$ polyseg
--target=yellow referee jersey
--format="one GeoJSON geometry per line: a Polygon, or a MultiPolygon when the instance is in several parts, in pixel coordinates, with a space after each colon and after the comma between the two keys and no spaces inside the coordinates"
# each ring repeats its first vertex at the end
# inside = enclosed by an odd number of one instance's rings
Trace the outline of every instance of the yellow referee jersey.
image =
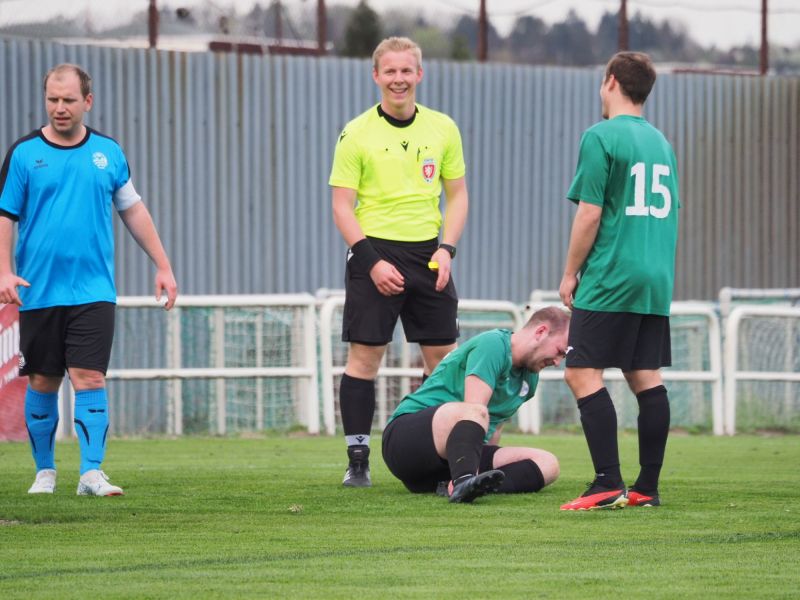
{"type": "Polygon", "coordinates": [[[399,127],[391,124],[378,112],[379,105],[374,106],[349,122],[341,133],[335,151],[329,185],[357,190],[356,217],[365,235],[395,241],[422,241],[438,237],[442,221],[439,205],[442,188],[441,179],[456,179],[465,175],[465,167],[460,133],[454,121],[446,115],[418,104],[414,121],[408,127],[399,127]]]}

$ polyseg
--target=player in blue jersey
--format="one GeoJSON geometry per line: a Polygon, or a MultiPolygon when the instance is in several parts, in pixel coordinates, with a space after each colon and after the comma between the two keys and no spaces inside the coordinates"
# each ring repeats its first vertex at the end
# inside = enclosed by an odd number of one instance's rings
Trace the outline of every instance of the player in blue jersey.
{"type": "Polygon", "coordinates": [[[116,291],[114,280],[114,249],[112,207],[116,209],[128,230],[156,265],[155,296],[167,295],[166,310],[174,306],[178,288],[169,261],[149,213],[133,186],[125,154],[115,141],[85,126],[82,119],[92,106],[91,77],[77,65],[60,64],[47,73],[44,80],[45,104],[49,124],[16,141],[9,151],[0,169],[0,302],[18,304],[20,311],[20,374],[30,376],[25,402],[25,417],[37,472],[29,493],[53,493],[56,486],[54,439],[59,417],[57,393],[66,369],[75,392],[74,424],[80,445],[80,474],[77,495],[111,496],[123,494],[121,488],[111,484],[101,467],[104,458],[109,420],[105,380],[113,338],[116,291]],[[11,249],[14,222],[18,223],[15,273],[12,269],[11,249]]]}

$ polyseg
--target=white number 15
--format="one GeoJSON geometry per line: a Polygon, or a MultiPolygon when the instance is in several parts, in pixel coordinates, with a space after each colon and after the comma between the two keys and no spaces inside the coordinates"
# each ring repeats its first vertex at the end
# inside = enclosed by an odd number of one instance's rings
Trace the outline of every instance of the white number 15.
{"type": "Polygon", "coordinates": [[[670,169],[667,165],[659,164],[654,164],[652,168],[652,193],[661,195],[664,201],[662,207],[647,206],[645,197],[646,181],[646,164],[638,161],[631,169],[631,176],[635,177],[634,186],[634,206],[626,206],[625,215],[630,216],[646,216],[651,215],[656,218],[666,218],[669,214],[671,207],[671,194],[669,189],[659,181],[661,177],[670,175],[670,169]]]}

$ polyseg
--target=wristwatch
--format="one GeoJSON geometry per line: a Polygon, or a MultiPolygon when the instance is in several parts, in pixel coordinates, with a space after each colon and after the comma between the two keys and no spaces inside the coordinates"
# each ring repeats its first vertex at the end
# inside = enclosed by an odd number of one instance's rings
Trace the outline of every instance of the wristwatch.
{"type": "Polygon", "coordinates": [[[452,245],[444,243],[440,243],[438,247],[438,248],[443,249],[445,249],[450,255],[451,259],[455,258],[456,254],[456,247],[452,245]]]}

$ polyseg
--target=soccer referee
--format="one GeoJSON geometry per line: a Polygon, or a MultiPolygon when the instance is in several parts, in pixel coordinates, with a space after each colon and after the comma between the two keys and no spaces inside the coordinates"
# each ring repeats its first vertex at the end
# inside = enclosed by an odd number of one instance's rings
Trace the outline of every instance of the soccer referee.
{"type": "Polygon", "coordinates": [[[408,341],[420,344],[426,376],[455,345],[458,332],[456,291],[451,276],[451,262],[467,218],[468,200],[463,153],[459,130],[451,117],[416,103],[416,88],[423,78],[420,47],[408,38],[391,37],[382,41],[373,52],[373,79],[381,91],[381,101],[347,124],[338,138],[330,178],[334,221],[348,246],[345,285],[346,292],[342,339],[350,344],[347,363],[340,387],[340,407],[350,462],[342,484],[349,487],[370,487],[369,440],[375,405],[374,381],[399,315],[408,341]],[[444,220],[438,207],[443,187],[447,201],[444,220]]]}

